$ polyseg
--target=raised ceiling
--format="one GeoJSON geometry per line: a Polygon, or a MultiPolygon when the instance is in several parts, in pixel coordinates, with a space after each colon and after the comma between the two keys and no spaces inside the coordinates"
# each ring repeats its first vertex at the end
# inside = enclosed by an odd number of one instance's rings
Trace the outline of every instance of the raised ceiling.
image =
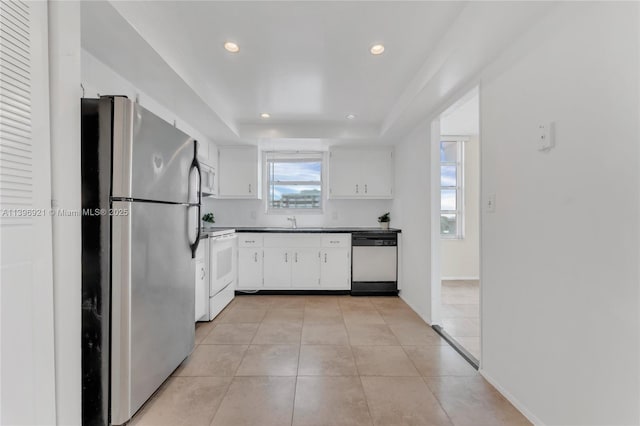
{"type": "Polygon", "coordinates": [[[135,84],[153,86],[151,96],[160,91],[187,90],[200,112],[198,119],[210,137],[217,140],[310,139],[387,141],[407,130],[443,100],[465,85],[519,34],[536,21],[549,6],[542,4],[510,4],[450,2],[310,2],[118,1],[83,3],[83,47],[135,84]],[[222,47],[228,39],[240,45],[240,53],[230,54],[222,47]],[[386,51],[380,56],[370,55],[369,48],[375,43],[383,43],[386,51]],[[146,61],[130,61],[133,56],[154,58],[147,67],[146,61]],[[203,108],[211,118],[209,123],[201,117],[203,108]],[[271,119],[259,118],[262,112],[270,113],[271,119]],[[346,120],[347,114],[356,114],[356,119],[346,120]]]}

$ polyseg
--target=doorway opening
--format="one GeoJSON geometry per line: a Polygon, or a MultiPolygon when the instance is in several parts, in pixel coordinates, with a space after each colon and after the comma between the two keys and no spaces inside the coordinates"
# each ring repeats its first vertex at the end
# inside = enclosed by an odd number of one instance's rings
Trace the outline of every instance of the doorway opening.
{"type": "Polygon", "coordinates": [[[439,255],[439,277],[435,277],[436,286],[440,283],[439,294],[438,319],[434,328],[446,339],[471,363],[478,368],[481,356],[480,319],[480,185],[479,92],[477,88],[464,96],[441,114],[439,118],[439,135],[433,142],[437,145],[438,159],[434,165],[439,173],[431,175],[439,181],[433,183],[432,188],[437,188],[439,210],[434,209],[432,213],[439,218],[439,238],[432,239],[433,248],[439,255]]]}

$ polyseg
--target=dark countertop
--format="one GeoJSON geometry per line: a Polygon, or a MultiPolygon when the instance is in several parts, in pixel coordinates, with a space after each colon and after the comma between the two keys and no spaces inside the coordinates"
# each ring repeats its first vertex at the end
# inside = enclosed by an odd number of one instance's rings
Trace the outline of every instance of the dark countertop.
{"type": "Polygon", "coordinates": [[[215,227],[203,226],[201,230],[202,231],[201,238],[208,238],[212,235],[209,234],[221,233],[224,234],[226,230],[227,231],[234,231],[235,229],[236,228],[226,227],[215,227]]]}
{"type": "Polygon", "coordinates": [[[387,230],[384,230],[380,228],[372,227],[307,227],[296,228],[276,227],[235,227],[231,228],[221,227],[219,228],[214,227],[210,228],[204,228],[202,232],[207,232],[218,231],[226,229],[234,229],[240,233],[244,232],[245,233],[352,233],[365,232],[388,233],[401,233],[401,230],[396,228],[391,228],[387,230]]]}

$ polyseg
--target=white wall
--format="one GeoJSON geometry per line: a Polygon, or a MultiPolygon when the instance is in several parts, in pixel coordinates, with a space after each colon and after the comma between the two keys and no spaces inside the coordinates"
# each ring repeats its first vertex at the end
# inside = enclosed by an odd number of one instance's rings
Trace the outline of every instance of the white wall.
{"type": "Polygon", "coordinates": [[[525,54],[505,71],[481,85],[482,195],[496,194],[496,213],[483,213],[482,372],[535,421],[549,425],[640,425],[640,391],[638,234],[640,217],[638,192],[639,172],[639,7],[638,3],[564,3],[541,23],[525,54]],[[536,151],[536,126],[555,121],[557,146],[547,154],[536,151]]]}
{"type": "MultiPolygon", "coordinates": [[[[479,220],[480,216],[479,205],[480,176],[479,163],[480,146],[478,136],[471,136],[464,143],[464,168],[463,177],[464,181],[463,192],[464,239],[441,239],[441,271],[442,279],[479,279],[480,248],[479,233],[479,220]]],[[[442,120],[442,124],[446,121],[442,120]]]]}
{"type": "Polygon", "coordinates": [[[176,127],[183,131],[192,137],[200,141],[205,141],[209,139],[183,119],[179,117],[172,111],[170,106],[164,105],[157,101],[149,95],[141,90],[90,53],[83,49],[81,50],[81,78],[85,93],[84,97],[98,97],[98,95],[124,95],[132,99],[138,99],[140,105],[152,112],[166,121],[170,123],[176,122],[176,127]]]}
{"type": "Polygon", "coordinates": [[[430,210],[430,169],[429,165],[431,157],[430,151],[431,129],[429,123],[424,123],[416,128],[412,133],[396,145],[395,192],[392,211],[394,215],[394,225],[402,229],[401,247],[402,253],[400,268],[402,283],[401,297],[419,314],[428,322],[431,322],[431,292],[430,279],[431,269],[430,264],[431,258],[430,241],[431,237],[430,210]]]}
{"type": "MultiPolygon", "coordinates": [[[[386,212],[391,211],[392,215],[391,227],[398,227],[391,209],[392,202],[388,200],[324,200],[325,205],[323,214],[295,214],[296,219],[298,227],[378,227],[377,217],[386,212]]],[[[213,212],[216,219],[216,226],[261,226],[287,227],[291,224],[285,219],[293,214],[265,214],[265,200],[238,200],[203,198],[203,213],[213,212]]]]}
{"type": "Polygon", "coordinates": [[[477,86],[461,98],[440,115],[440,120],[441,134],[446,135],[479,135],[479,123],[480,119],[479,110],[479,92],[477,86]]]}
{"type": "MultiPolygon", "coordinates": [[[[79,2],[48,2],[49,18],[50,102],[51,132],[51,171],[52,207],[77,212],[81,207],[80,157],[81,152],[80,129],[80,6],[79,2]]],[[[77,216],[54,216],[53,221],[53,266],[55,329],[55,366],[57,423],[67,425],[80,424],[81,418],[81,218],[77,216]]]]}

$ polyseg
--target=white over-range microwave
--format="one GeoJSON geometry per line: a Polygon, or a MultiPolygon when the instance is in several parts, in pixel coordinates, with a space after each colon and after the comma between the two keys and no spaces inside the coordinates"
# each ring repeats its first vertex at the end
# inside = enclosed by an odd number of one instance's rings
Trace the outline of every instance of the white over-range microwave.
{"type": "Polygon", "coordinates": [[[203,195],[217,195],[217,187],[216,172],[214,168],[206,164],[202,163],[200,164],[201,176],[201,190],[203,195]]]}

